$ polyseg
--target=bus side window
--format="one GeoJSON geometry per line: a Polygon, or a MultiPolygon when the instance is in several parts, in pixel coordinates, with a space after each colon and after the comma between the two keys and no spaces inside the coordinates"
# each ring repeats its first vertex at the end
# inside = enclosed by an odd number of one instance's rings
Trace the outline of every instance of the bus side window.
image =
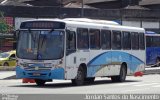
{"type": "Polygon", "coordinates": [[[130,50],[131,48],[131,39],[130,32],[124,32],[123,30],[123,34],[122,45],[124,50],[130,50]]]}
{"type": "Polygon", "coordinates": [[[152,47],[153,39],[152,38],[154,37],[150,36],[146,36],[146,47],[152,47]]]}
{"type": "Polygon", "coordinates": [[[160,41],[159,37],[153,36],[153,46],[155,47],[159,47],[160,45],[159,41],[160,43],[160,41]]]}
{"type": "Polygon", "coordinates": [[[90,41],[90,49],[100,49],[100,30],[94,29],[90,29],[89,33],[90,41]]]}
{"type": "Polygon", "coordinates": [[[101,48],[104,49],[111,49],[111,31],[107,30],[101,30],[101,48]]]}
{"type": "Polygon", "coordinates": [[[75,32],[73,31],[68,31],[66,35],[67,35],[67,40],[66,38],[67,41],[66,46],[67,50],[75,50],[76,48],[76,39],[75,32]]]}
{"type": "Polygon", "coordinates": [[[121,32],[119,31],[112,31],[112,49],[117,50],[121,49],[121,32]]]}
{"type": "Polygon", "coordinates": [[[84,28],[78,28],[77,31],[77,45],[78,49],[88,49],[89,47],[89,40],[88,29],[84,28]]]}
{"type": "Polygon", "coordinates": [[[140,42],[139,46],[141,50],[144,50],[145,48],[145,43],[144,39],[145,41],[144,37],[144,33],[139,33],[139,40],[140,38],[139,42],[140,42]]]}
{"type": "Polygon", "coordinates": [[[131,42],[133,51],[134,50],[139,50],[139,34],[136,32],[132,32],[131,34],[132,34],[131,38],[132,36],[131,42]]]}

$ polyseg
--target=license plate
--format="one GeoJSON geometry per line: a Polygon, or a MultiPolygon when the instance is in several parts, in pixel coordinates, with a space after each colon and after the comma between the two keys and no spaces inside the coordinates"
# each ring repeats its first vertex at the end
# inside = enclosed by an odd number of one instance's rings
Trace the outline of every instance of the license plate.
{"type": "Polygon", "coordinates": [[[40,76],[40,73],[33,73],[34,76],[40,76]]]}

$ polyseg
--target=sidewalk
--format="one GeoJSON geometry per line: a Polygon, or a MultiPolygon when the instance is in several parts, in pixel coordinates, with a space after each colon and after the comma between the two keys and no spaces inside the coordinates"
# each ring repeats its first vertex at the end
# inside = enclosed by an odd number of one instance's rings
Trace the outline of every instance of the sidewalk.
{"type": "Polygon", "coordinates": [[[143,74],[160,74],[160,67],[146,67],[145,69],[145,73],[143,74]]]}
{"type": "Polygon", "coordinates": [[[0,80],[3,79],[10,79],[11,77],[11,79],[15,77],[16,74],[15,71],[0,71],[0,80]]]}

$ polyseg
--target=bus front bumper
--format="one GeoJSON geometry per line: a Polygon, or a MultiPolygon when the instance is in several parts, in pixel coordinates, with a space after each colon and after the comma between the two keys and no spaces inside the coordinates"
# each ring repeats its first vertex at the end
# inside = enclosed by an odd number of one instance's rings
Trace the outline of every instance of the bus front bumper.
{"type": "Polygon", "coordinates": [[[18,66],[16,68],[16,78],[22,79],[22,78],[37,79],[47,80],[54,79],[64,79],[64,69],[62,68],[56,68],[52,70],[45,70],[41,71],[43,70],[39,71],[41,70],[34,71],[36,70],[30,71],[24,70],[24,69],[18,66]]]}

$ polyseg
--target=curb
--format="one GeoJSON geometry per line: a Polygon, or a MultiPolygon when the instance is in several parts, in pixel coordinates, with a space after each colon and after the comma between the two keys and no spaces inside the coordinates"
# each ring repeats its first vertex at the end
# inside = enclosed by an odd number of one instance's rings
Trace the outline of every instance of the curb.
{"type": "Polygon", "coordinates": [[[160,67],[147,67],[149,68],[145,68],[145,72],[144,73],[145,75],[152,74],[160,74],[160,67]]]}

